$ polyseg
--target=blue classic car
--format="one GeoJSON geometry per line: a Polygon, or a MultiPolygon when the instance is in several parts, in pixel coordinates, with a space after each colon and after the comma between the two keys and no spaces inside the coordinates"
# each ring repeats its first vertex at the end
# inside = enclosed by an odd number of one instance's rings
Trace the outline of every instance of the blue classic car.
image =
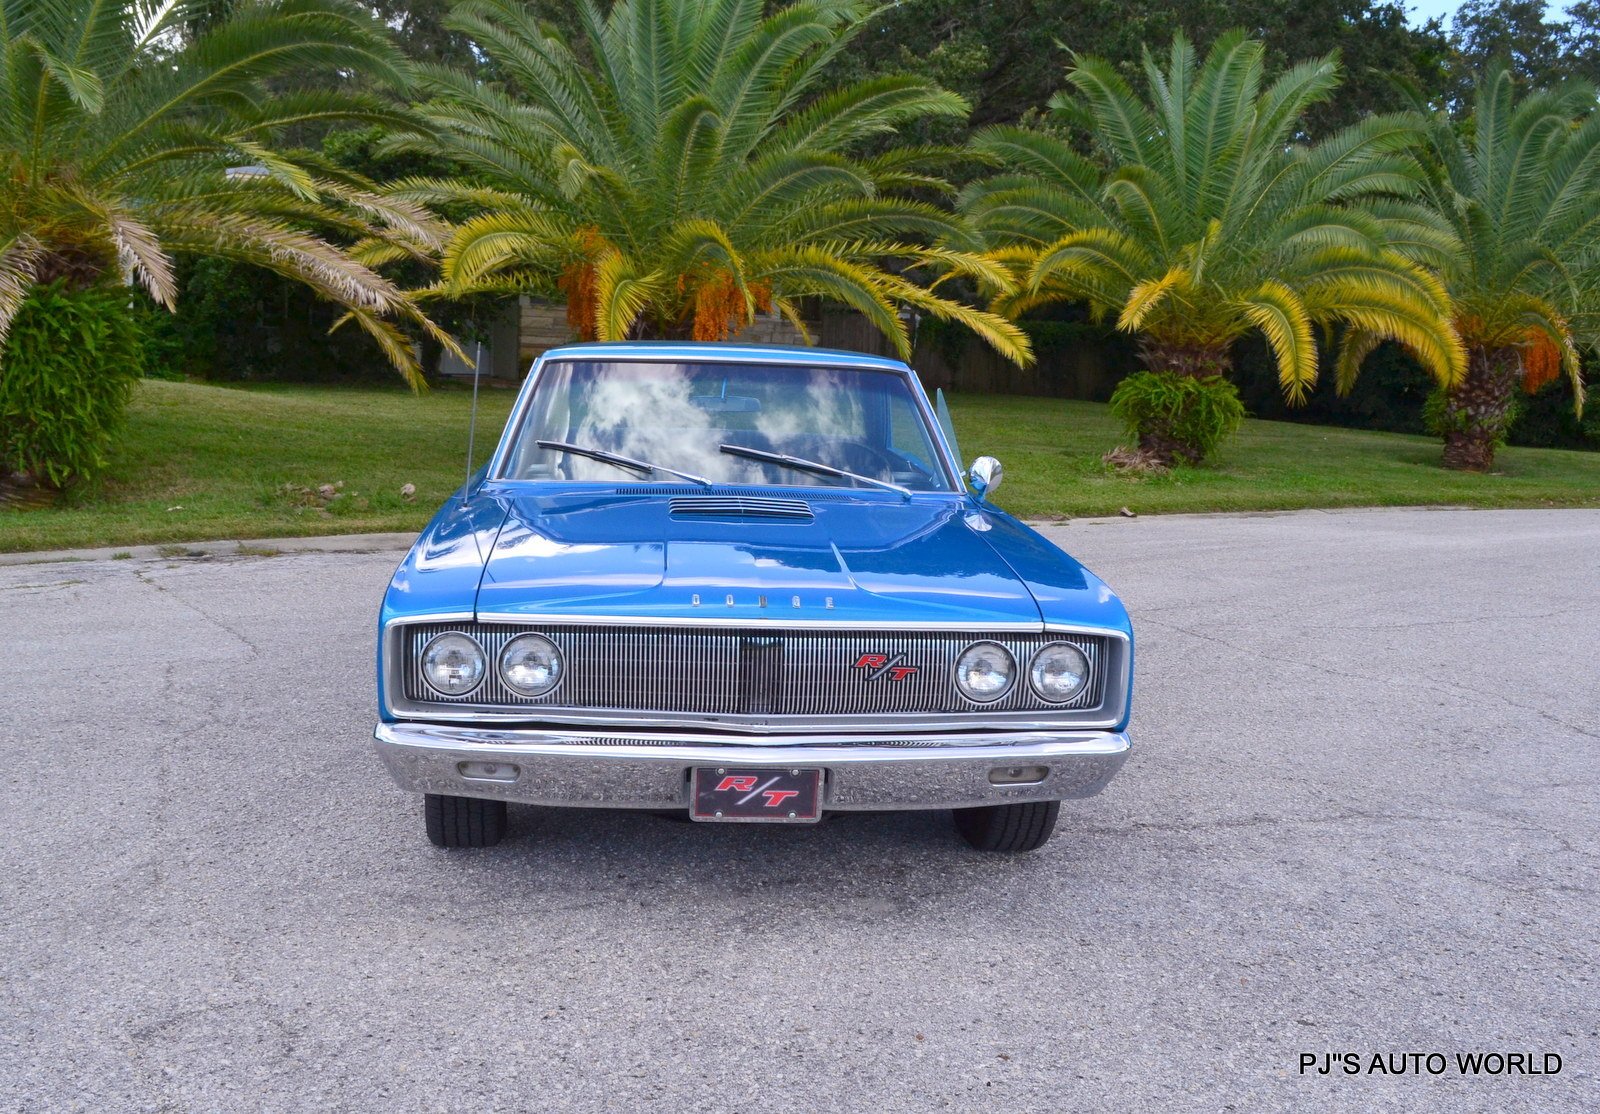
{"type": "Polygon", "coordinates": [[[503,838],[508,803],[671,811],[700,821],[806,823],[845,810],[950,809],[959,834],[979,850],[1032,851],[1051,837],[1061,800],[1097,794],[1127,758],[1132,659],[1130,619],[1115,594],[1080,564],[989,501],[1002,469],[986,456],[962,473],[942,396],[932,405],[911,369],[895,360],[817,349],[678,343],[577,345],[548,351],[534,366],[489,463],[441,508],[395,573],[382,604],[378,651],[378,752],[400,787],[424,794],[427,835],[439,847],[487,847],[503,838]]]}

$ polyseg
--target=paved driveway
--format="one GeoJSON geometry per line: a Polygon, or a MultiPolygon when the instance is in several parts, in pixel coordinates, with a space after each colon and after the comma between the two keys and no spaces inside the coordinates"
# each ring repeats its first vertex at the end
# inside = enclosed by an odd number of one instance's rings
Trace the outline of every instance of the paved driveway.
{"type": "Polygon", "coordinates": [[[514,839],[492,852],[445,854],[425,843],[417,801],[392,789],[370,753],[372,615],[395,554],[32,565],[0,569],[0,1108],[20,1110],[809,1109],[1594,1109],[1600,1102],[1600,902],[1596,893],[1600,781],[1600,512],[1388,512],[1082,522],[1052,532],[1129,600],[1139,637],[1134,756],[1103,797],[1066,806],[1056,842],[1034,856],[989,858],[958,846],[944,815],[849,815],[813,829],[710,828],[645,816],[513,809],[514,839]],[[1458,1076],[1299,1075],[1299,1053],[1471,1053],[1483,1050],[1559,1054],[1559,1075],[1464,1079],[1458,1076]]]}

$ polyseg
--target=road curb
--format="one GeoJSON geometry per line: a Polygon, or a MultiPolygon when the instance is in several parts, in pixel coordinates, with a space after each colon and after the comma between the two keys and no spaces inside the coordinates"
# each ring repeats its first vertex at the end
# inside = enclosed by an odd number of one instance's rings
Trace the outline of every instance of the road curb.
{"type": "MultiPolygon", "coordinates": [[[[417,538],[418,533],[397,532],[324,536],[216,540],[44,551],[0,552],[0,567],[44,563],[137,559],[149,560],[227,556],[273,556],[292,553],[363,553],[407,550],[417,538]]],[[[1272,518],[1325,515],[1376,515],[1407,512],[1594,511],[1591,507],[1501,507],[1485,508],[1456,504],[1306,508],[1244,511],[1152,513],[1123,516],[1097,516],[1025,519],[1034,529],[1058,529],[1069,526],[1121,525],[1140,520],[1272,518]]]]}
{"type": "Polygon", "coordinates": [[[0,553],[0,566],[111,560],[148,560],[243,556],[268,557],[291,553],[365,553],[407,550],[416,539],[417,533],[399,532],[307,537],[289,537],[254,539],[234,539],[46,551],[0,553]]]}

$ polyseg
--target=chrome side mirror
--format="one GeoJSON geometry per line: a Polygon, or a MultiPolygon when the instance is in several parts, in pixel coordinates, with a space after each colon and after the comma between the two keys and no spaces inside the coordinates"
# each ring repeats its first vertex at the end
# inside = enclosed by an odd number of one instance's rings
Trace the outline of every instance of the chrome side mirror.
{"type": "Polygon", "coordinates": [[[998,459],[988,456],[980,456],[973,461],[968,471],[968,480],[980,499],[987,500],[1000,485],[1003,478],[1003,467],[998,459]]]}

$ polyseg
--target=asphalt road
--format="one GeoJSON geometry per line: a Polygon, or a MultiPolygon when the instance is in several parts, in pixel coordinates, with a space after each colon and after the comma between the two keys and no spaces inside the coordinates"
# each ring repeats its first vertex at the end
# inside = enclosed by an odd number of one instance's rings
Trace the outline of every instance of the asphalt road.
{"type": "Polygon", "coordinates": [[[425,842],[418,801],[393,789],[370,751],[373,614],[395,553],[103,562],[0,567],[0,1110],[37,1110],[1218,1109],[1594,1110],[1600,1103],[1600,838],[1600,512],[1385,512],[1087,521],[1052,531],[1130,602],[1138,639],[1134,756],[1104,796],[1066,806],[1055,843],[1031,857],[989,857],[963,849],[942,814],[850,815],[811,829],[700,826],[626,813],[512,809],[513,838],[495,851],[443,854],[425,842]],[[1447,1075],[1300,1075],[1299,1053],[1446,1053],[1447,1075]],[[1452,1057],[1484,1050],[1560,1055],[1559,1075],[1462,1078],[1452,1057]]]}

